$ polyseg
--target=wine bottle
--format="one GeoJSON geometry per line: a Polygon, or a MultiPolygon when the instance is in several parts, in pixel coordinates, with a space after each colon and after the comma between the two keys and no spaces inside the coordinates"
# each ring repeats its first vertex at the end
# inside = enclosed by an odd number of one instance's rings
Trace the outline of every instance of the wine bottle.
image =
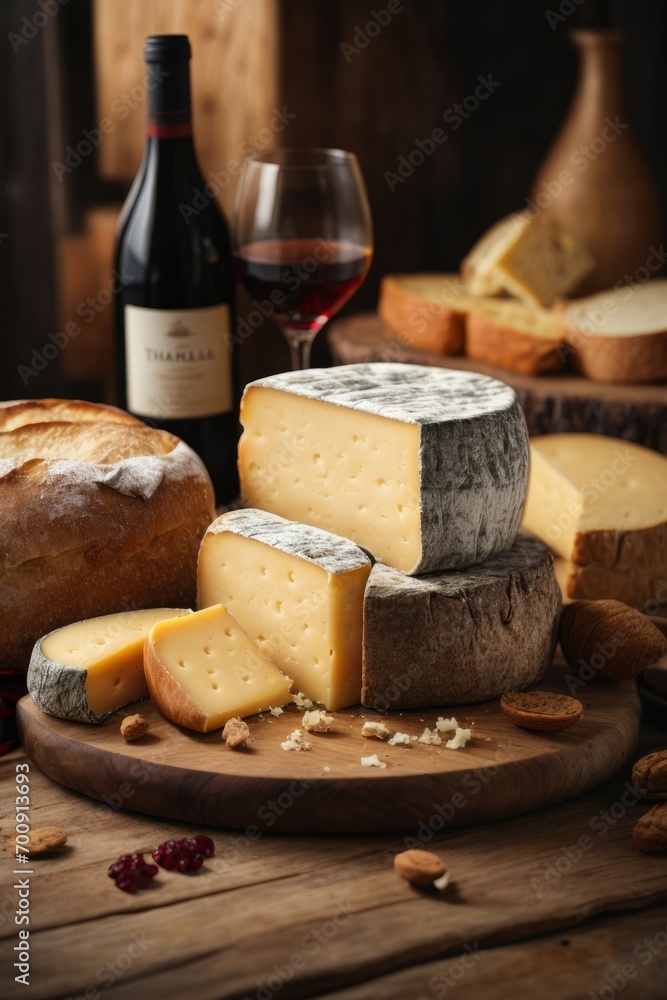
{"type": "Polygon", "coordinates": [[[122,287],[116,298],[116,382],[118,401],[134,415],[185,440],[200,455],[211,475],[218,503],[227,503],[238,493],[236,455],[238,432],[232,326],[234,311],[234,279],[228,226],[214,197],[209,196],[195,156],[192,137],[189,74],[190,44],[186,35],[158,35],[147,38],[144,51],[147,68],[148,129],[142,162],[120,216],[117,236],[115,266],[122,287]]]}

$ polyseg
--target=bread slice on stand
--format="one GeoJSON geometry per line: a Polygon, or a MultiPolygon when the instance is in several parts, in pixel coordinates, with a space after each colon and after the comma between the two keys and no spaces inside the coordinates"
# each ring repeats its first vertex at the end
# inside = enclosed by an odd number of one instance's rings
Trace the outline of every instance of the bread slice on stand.
{"type": "Polygon", "coordinates": [[[560,317],[553,311],[527,305],[512,299],[489,298],[476,299],[466,317],[465,353],[470,358],[513,371],[529,375],[562,370],[564,363],[564,350],[562,324],[560,317]]]}
{"type": "Polygon", "coordinates": [[[378,309],[380,317],[389,330],[403,343],[411,347],[445,355],[456,354],[462,352],[464,340],[464,316],[471,303],[464,284],[457,274],[423,274],[387,275],[382,279],[378,309]]]}
{"type": "Polygon", "coordinates": [[[640,285],[623,285],[586,298],[558,304],[563,319],[564,335],[575,367],[592,380],[611,383],[639,383],[667,379],[667,279],[654,279],[640,285]]]}

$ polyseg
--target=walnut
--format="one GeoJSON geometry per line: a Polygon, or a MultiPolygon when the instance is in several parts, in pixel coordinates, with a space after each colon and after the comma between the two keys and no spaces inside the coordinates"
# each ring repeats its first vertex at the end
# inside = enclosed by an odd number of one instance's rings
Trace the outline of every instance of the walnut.
{"type": "Polygon", "coordinates": [[[237,749],[245,746],[250,734],[248,724],[239,718],[231,718],[226,722],[222,731],[222,739],[225,740],[227,747],[237,749]]]}
{"type": "Polygon", "coordinates": [[[133,741],[142,737],[148,732],[149,726],[148,722],[139,714],[135,714],[124,718],[121,724],[120,729],[122,735],[127,742],[133,741]]]}
{"type": "Polygon", "coordinates": [[[660,750],[647,755],[636,762],[632,772],[632,781],[643,798],[655,800],[667,799],[667,750],[660,750]]]}

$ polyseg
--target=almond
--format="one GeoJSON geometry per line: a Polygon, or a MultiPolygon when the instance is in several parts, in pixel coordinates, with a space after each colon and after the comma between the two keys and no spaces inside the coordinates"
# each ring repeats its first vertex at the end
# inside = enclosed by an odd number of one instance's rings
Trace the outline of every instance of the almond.
{"type": "Polygon", "coordinates": [[[430,886],[447,872],[447,865],[434,853],[418,849],[411,849],[394,856],[394,867],[398,874],[407,881],[414,885],[423,886],[430,886]]]}
{"type": "Polygon", "coordinates": [[[589,667],[595,675],[613,681],[621,681],[635,678],[641,671],[654,664],[667,652],[667,639],[657,627],[642,613],[617,600],[600,600],[587,602],[574,602],[563,609],[560,625],[559,638],[563,654],[571,669],[581,669],[583,665],[589,667]]]}
{"type": "Polygon", "coordinates": [[[55,827],[47,827],[31,831],[29,837],[29,842],[27,846],[27,852],[31,857],[35,855],[46,853],[64,846],[67,840],[67,834],[62,829],[55,827]]]}
{"type": "Polygon", "coordinates": [[[564,729],[575,723],[582,716],[583,704],[572,697],[558,693],[539,691],[525,692],[509,691],[500,698],[501,708],[516,725],[529,729],[543,731],[556,731],[564,729]]]}

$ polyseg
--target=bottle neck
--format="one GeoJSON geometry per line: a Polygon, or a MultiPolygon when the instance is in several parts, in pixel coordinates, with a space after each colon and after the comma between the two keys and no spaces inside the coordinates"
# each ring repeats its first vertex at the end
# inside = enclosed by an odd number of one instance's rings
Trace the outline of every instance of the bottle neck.
{"type": "Polygon", "coordinates": [[[184,60],[174,60],[167,62],[151,62],[147,64],[148,92],[148,112],[147,135],[150,140],[190,139],[192,135],[189,63],[184,60]]]}

